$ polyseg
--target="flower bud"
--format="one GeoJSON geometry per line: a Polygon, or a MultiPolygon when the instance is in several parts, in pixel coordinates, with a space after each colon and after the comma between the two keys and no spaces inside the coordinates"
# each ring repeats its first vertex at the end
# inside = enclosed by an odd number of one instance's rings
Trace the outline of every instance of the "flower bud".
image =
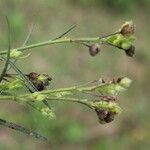
{"type": "Polygon", "coordinates": [[[123,92],[125,89],[121,86],[119,84],[111,83],[112,84],[107,84],[99,87],[95,90],[102,94],[107,95],[118,95],[118,93],[123,92]]]}
{"type": "Polygon", "coordinates": [[[16,59],[20,57],[22,54],[22,52],[15,49],[13,50],[11,50],[10,55],[11,60],[12,59],[16,59]]]}
{"type": "Polygon", "coordinates": [[[126,77],[122,77],[121,79],[120,77],[117,81],[119,84],[120,85],[125,88],[128,88],[132,82],[132,80],[126,77]]]}
{"type": "Polygon", "coordinates": [[[89,48],[89,53],[92,57],[93,56],[97,55],[100,51],[101,49],[100,48],[100,44],[94,43],[96,44],[92,44],[89,48]]]}
{"type": "Polygon", "coordinates": [[[46,108],[42,108],[41,111],[44,116],[50,118],[48,119],[52,119],[55,118],[55,114],[53,109],[49,109],[47,106],[46,108]]]}
{"type": "Polygon", "coordinates": [[[129,22],[125,22],[122,26],[120,30],[120,33],[124,36],[129,36],[135,33],[135,26],[132,21],[127,21],[129,22]]]}
{"type": "Polygon", "coordinates": [[[24,87],[24,85],[23,81],[19,79],[15,79],[15,80],[9,83],[8,82],[8,86],[9,90],[16,90],[20,89],[24,87]]]}
{"type": "Polygon", "coordinates": [[[49,85],[49,81],[53,80],[52,79],[48,74],[41,74],[43,75],[39,75],[37,79],[38,81],[42,81],[45,86],[48,86],[49,85]]]}

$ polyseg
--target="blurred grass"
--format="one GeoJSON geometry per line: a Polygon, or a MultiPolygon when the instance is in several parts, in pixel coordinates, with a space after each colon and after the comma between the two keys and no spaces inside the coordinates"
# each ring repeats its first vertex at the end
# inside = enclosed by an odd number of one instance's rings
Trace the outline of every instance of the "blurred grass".
{"type": "Polygon", "coordinates": [[[150,79],[149,81],[150,71],[149,67],[150,65],[149,36],[150,32],[149,27],[150,22],[149,17],[149,0],[137,1],[133,0],[129,1],[119,0],[115,1],[91,0],[86,1],[84,0],[73,1],[66,0],[62,1],[58,0],[37,0],[36,2],[33,0],[28,1],[22,0],[1,0],[0,3],[0,36],[1,50],[7,48],[7,33],[6,29],[5,14],[9,17],[13,31],[12,32],[12,47],[19,47],[23,42],[32,23],[37,23],[29,43],[46,40],[55,37],[67,29],[73,24],[77,24],[77,28],[69,34],[71,37],[86,36],[95,36],[107,34],[117,30],[124,21],[132,19],[137,26],[136,39],[136,55],[133,59],[126,57],[122,51],[109,47],[103,47],[101,54],[96,57],[90,57],[86,48],[81,46],[67,44],[50,46],[33,49],[27,63],[27,58],[17,63],[25,72],[29,72],[33,71],[41,73],[49,73],[53,79],[51,87],[57,87],[68,86],[79,83],[84,83],[102,77],[109,79],[120,76],[129,76],[133,81],[132,86],[125,94],[121,95],[119,103],[124,109],[123,113],[112,123],[105,126],[99,124],[95,115],[89,109],[82,106],[69,103],[57,104],[51,104],[56,108],[57,120],[49,120],[44,118],[38,113],[12,102],[1,102],[1,107],[0,116],[7,119],[21,124],[25,126],[36,130],[49,137],[52,142],[50,145],[41,142],[11,130],[2,128],[0,130],[0,149],[8,150],[45,149],[73,149],[85,150],[88,149],[100,150],[98,149],[107,150],[119,149],[126,150],[148,150],[150,146],[149,139],[150,138],[149,127],[150,120],[149,113],[149,99],[150,95],[149,90],[150,79]]]}

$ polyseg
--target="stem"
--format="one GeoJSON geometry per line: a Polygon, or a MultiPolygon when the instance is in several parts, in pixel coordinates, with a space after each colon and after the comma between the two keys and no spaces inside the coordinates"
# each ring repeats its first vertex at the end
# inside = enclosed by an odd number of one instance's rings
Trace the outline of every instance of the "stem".
{"type": "MultiPolygon", "coordinates": [[[[63,92],[75,92],[75,91],[83,93],[87,92],[91,91],[90,92],[96,89],[97,88],[98,88],[102,87],[102,89],[104,85],[109,85],[109,83],[100,83],[102,84],[95,85],[88,87],[82,87],[82,85],[69,87],[65,88],[52,89],[40,91],[37,92],[40,94],[49,94],[63,92]]],[[[24,99],[25,98],[31,96],[32,93],[28,93],[30,94],[25,94],[19,96],[24,99]]]]}
{"type": "Polygon", "coordinates": [[[7,121],[3,119],[0,119],[0,125],[2,125],[6,127],[10,128],[23,133],[31,136],[40,140],[44,141],[48,141],[49,140],[45,137],[33,131],[21,126],[11,122],[7,121]]]}
{"type": "MultiPolygon", "coordinates": [[[[80,42],[99,42],[103,39],[99,37],[94,37],[92,38],[77,38],[73,39],[69,38],[63,38],[54,40],[50,40],[45,42],[41,42],[39,43],[33,44],[26,46],[13,49],[10,50],[13,50],[23,51],[25,50],[34,48],[43,46],[48,45],[61,43],[65,43],[80,42]]],[[[7,53],[7,51],[5,50],[3,51],[2,52],[1,50],[0,55],[3,55],[7,53]]]]}
{"type": "MultiPolygon", "coordinates": [[[[86,99],[82,99],[70,98],[66,98],[54,97],[48,96],[47,99],[48,100],[63,101],[77,102],[78,103],[83,104],[91,108],[92,108],[89,102],[88,101],[90,100],[86,99]]],[[[27,97],[30,95],[26,96],[28,95],[23,95],[21,96],[16,97],[12,96],[0,96],[0,100],[13,100],[21,102],[29,102],[32,100],[27,97]]]]}
{"type": "Polygon", "coordinates": [[[87,91],[91,91],[97,88],[101,88],[100,87],[105,85],[109,85],[109,83],[104,83],[106,84],[102,83],[100,84],[87,87],[83,87],[79,85],[80,86],[75,86],[66,88],[62,88],[56,89],[50,90],[52,89],[48,90],[40,91],[39,93],[43,94],[47,94],[59,92],[71,91],[69,92],[74,91],[84,92],[87,91]]]}
{"type": "Polygon", "coordinates": [[[14,96],[0,96],[0,100],[15,100],[17,98],[14,96]]]}
{"type": "Polygon", "coordinates": [[[91,104],[89,103],[87,99],[83,99],[69,98],[61,98],[53,97],[49,97],[48,100],[52,100],[61,101],[66,101],[75,102],[86,105],[87,106],[90,108],[92,108],[91,104]]]}

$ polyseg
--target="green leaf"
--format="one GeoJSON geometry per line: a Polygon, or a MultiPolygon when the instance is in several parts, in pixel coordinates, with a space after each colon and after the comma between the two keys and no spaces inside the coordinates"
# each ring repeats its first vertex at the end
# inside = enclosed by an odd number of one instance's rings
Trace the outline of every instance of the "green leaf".
{"type": "Polygon", "coordinates": [[[127,36],[127,37],[120,34],[115,34],[117,35],[114,35],[108,38],[107,41],[109,43],[114,45],[118,47],[122,47],[123,49],[127,49],[132,45],[135,40],[135,37],[133,36],[127,36]]]}

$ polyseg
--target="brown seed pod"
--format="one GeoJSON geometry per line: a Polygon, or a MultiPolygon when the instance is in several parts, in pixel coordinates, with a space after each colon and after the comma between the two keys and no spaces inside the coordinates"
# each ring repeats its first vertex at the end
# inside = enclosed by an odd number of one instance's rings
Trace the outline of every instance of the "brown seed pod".
{"type": "Polygon", "coordinates": [[[36,87],[38,91],[43,91],[46,87],[43,83],[42,81],[35,81],[37,82],[33,82],[34,86],[36,87]]]}
{"type": "Polygon", "coordinates": [[[37,77],[40,75],[34,72],[32,72],[27,75],[28,77],[31,81],[37,79],[37,77]]]}
{"type": "Polygon", "coordinates": [[[115,114],[111,112],[108,112],[107,117],[104,118],[104,121],[107,123],[109,123],[113,121],[114,119],[115,114]]]}
{"type": "Polygon", "coordinates": [[[124,36],[129,36],[135,33],[135,26],[132,21],[128,21],[130,22],[125,22],[122,26],[120,30],[120,33],[124,36]]]}
{"type": "Polygon", "coordinates": [[[101,121],[104,121],[104,118],[106,118],[108,113],[108,111],[103,109],[95,109],[96,112],[98,117],[101,121]]]}
{"type": "Polygon", "coordinates": [[[41,75],[37,73],[33,72],[29,73],[27,76],[29,79],[34,85],[37,89],[39,91],[45,90],[46,88],[49,84],[49,82],[53,79],[47,74],[43,74],[41,75]],[[39,79],[40,76],[43,76],[42,80],[39,79]]]}
{"type": "Polygon", "coordinates": [[[90,47],[89,45],[89,53],[92,57],[93,56],[97,55],[100,51],[101,49],[100,48],[100,44],[96,43],[94,45],[93,43],[90,47]]]}
{"type": "Polygon", "coordinates": [[[129,48],[126,50],[125,51],[126,55],[130,57],[134,57],[133,56],[135,53],[135,46],[131,45],[130,48],[129,48]]]}
{"type": "Polygon", "coordinates": [[[103,124],[105,123],[109,123],[113,121],[116,114],[117,113],[110,112],[104,109],[98,109],[96,108],[95,110],[97,115],[99,119],[99,122],[103,124]]]}

